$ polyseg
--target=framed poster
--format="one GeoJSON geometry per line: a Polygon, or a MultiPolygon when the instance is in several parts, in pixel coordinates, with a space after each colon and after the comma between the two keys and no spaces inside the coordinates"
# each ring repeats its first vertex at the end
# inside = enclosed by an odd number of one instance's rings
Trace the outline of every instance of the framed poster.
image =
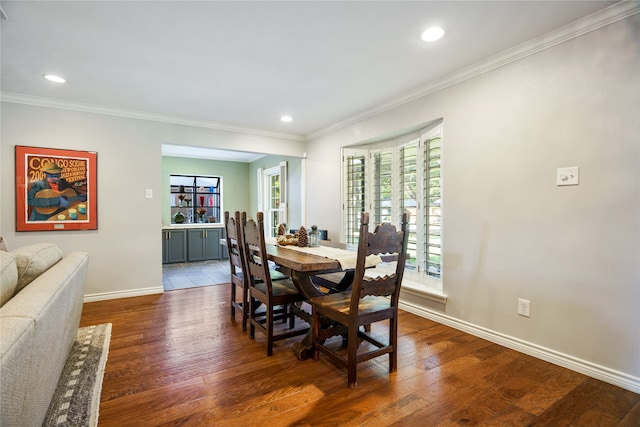
{"type": "Polygon", "coordinates": [[[97,152],[22,146],[15,146],[16,174],[16,231],[69,230],[97,230],[97,152]]]}

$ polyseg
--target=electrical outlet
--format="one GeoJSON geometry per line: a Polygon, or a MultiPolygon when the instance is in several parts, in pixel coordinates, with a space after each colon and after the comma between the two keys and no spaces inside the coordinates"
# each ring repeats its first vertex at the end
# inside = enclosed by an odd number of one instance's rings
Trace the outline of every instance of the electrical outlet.
{"type": "Polygon", "coordinates": [[[531,301],[520,298],[519,300],[518,298],[518,314],[525,317],[530,317],[530,302],[531,301]]]}

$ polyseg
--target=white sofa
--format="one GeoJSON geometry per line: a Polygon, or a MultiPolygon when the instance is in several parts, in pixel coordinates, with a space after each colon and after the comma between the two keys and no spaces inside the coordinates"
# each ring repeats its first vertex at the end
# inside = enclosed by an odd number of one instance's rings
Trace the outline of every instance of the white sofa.
{"type": "Polygon", "coordinates": [[[0,250],[1,267],[0,290],[0,426],[41,426],[58,381],[76,336],[82,311],[85,281],[88,264],[88,254],[84,252],[75,252],[63,257],[59,248],[51,244],[43,243],[23,247],[10,252],[0,250]]]}

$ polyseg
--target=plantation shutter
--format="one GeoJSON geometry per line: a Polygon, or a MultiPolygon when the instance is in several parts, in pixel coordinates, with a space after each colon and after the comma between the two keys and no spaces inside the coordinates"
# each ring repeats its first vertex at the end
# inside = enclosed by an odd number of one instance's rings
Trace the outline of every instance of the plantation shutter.
{"type": "Polygon", "coordinates": [[[359,235],[360,214],[365,211],[366,151],[360,150],[345,150],[343,154],[343,166],[345,186],[344,195],[344,207],[343,207],[345,218],[345,242],[348,244],[357,244],[359,235]]]}

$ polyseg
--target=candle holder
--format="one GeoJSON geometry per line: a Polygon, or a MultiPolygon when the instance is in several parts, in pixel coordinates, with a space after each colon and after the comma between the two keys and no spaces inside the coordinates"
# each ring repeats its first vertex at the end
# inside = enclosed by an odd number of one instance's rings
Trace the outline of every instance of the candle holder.
{"type": "Polygon", "coordinates": [[[320,245],[320,231],[319,233],[318,228],[316,225],[312,225],[311,227],[312,231],[308,233],[308,241],[309,247],[319,247],[320,245]]]}

